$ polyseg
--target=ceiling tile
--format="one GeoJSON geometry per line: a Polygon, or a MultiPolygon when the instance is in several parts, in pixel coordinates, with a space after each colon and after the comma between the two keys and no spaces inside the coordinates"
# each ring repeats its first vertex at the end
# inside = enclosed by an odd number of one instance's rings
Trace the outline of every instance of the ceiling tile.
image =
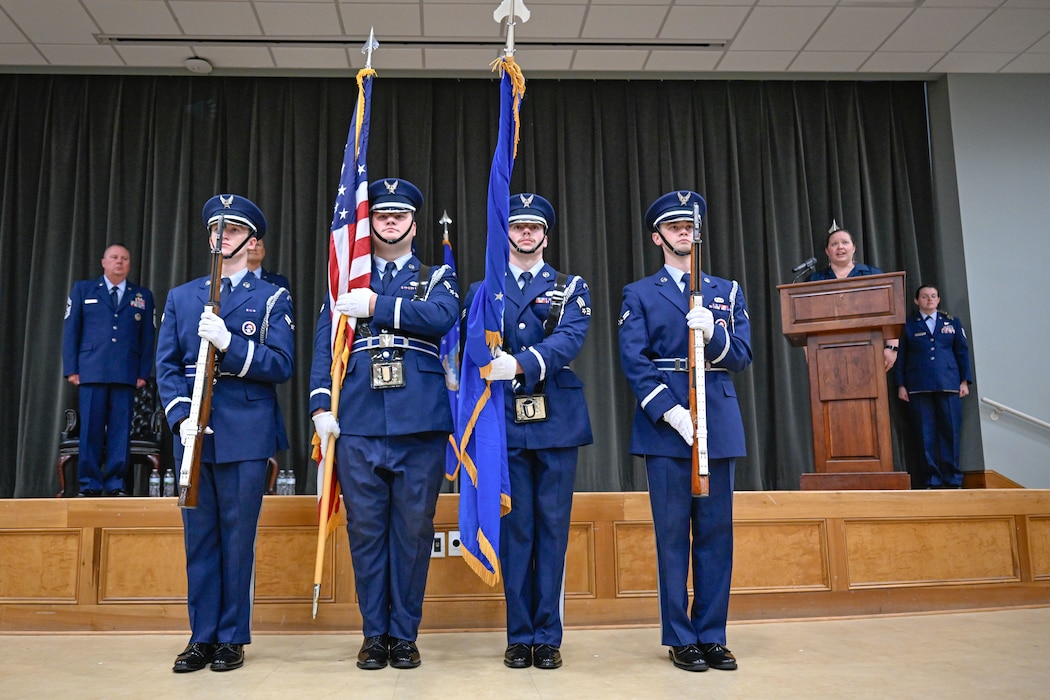
{"type": "Polygon", "coordinates": [[[779,50],[801,50],[830,12],[827,8],[756,8],[750,15],[731,45],[732,50],[764,52],[775,52],[779,50]]]}
{"type": "Polygon", "coordinates": [[[209,60],[216,69],[234,69],[273,68],[275,64],[269,51],[266,47],[244,46],[207,46],[200,50],[200,56],[209,60]]]}
{"type": "Polygon", "coordinates": [[[684,7],[676,5],[671,10],[659,35],[660,39],[687,39],[699,42],[706,41],[728,40],[735,37],[747,15],[747,8],[737,7],[684,7]]]}
{"type": "Polygon", "coordinates": [[[42,2],[38,0],[4,0],[3,7],[11,18],[28,37],[32,41],[39,44],[69,44],[98,45],[93,35],[100,30],[95,23],[84,11],[80,3],[69,0],[63,0],[52,2],[42,2]]]}
{"type": "Polygon", "coordinates": [[[162,35],[173,35],[182,34],[166,3],[160,0],[85,0],[84,4],[103,32],[107,34],[162,35]]]}
{"type": "Polygon", "coordinates": [[[797,52],[791,51],[728,51],[717,67],[718,72],[784,72],[793,59],[797,56],[797,52]]]}
{"type": "Polygon", "coordinates": [[[27,66],[46,65],[46,61],[37,49],[28,43],[26,44],[0,44],[0,64],[11,66],[27,66]]]}
{"type": "Polygon", "coordinates": [[[572,71],[641,71],[649,54],[648,50],[611,50],[596,50],[578,51],[572,65],[572,71]]]}
{"type": "MultiPolygon", "coordinates": [[[[582,35],[582,29],[586,8],[582,6],[572,6],[558,7],[550,6],[537,10],[532,10],[530,20],[526,23],[518,23],[515,28],[515,35],[517,40],[541,41],[550,38],[576,38],[582,35]]],[[[506,35],[501,29],[501,37],[506,35]]]]}
{"type": "Polygon", "coordinates": [[[713,71],[725,52],[721,50],[671,51],[653,50],[644,67],[646,71],[659,71],[663,72],[680,71],[713,71]]]}
{"type": "Polygon", "coordinates": [[[38,44],[38,47],[50,64],[54,66],[80,66],[84,65],[97,66],[123,66],[123,62],[112,46],[94,45],[38,44]]]}
{"type": "Polygon", "coordinates": [[[948,54],[940,61],[933,66],[932,70],[940,72],[965,73],[995,73],[1016,56],[1010,53],[975,53],[953,52],[948,54]]]}
{"type": "Polygon", "coordinates": [[[384,38],[401,37],[422,37],[422,20],[418,5],[409,6],[396,4],[359,4],[350,5],[342,2],[339,7],[343,20],[343,27],[347,35],[360,37],[362,45],[367,39],[371,27],[375,29],[376,38],[382,47],[384,38]]]}
{"type": "Polygon", "coordinates": [[[929,71],[934,64],[944,56],[944,52],[876,52],[860,68],[860,72],[877,72],[892,73],[896,72],[911,73],[920,73],[929,71]]]}
{"type": "Polygon", "coordinates": [[[196,55],[193,49],[186,46],[116,46],[116,51],[128,65],[162,68],[172,68],[176,67],[185,70],[184,63],[186,59],[196,55]]]}
{"type": "Polygon", "coordinates": [[[457,3],[458,4],[423,4],[423,30],[428,38],[451,38],[474,37],[496,38],[500,37],[501,25],[494,21],[492,11],[473,5],[457,3]]]}
{"type": "Polygon", "coordinates": [[[351,68],[346,49],[338,48],[310,47],[273,47],[271,50],[277,67],[295,69],[336,69],[341,70],[351,68]]]}
{"type": "Polygon", "coordinates": [[[0,44],[9,43],[24,43],[29,44],[28,40],[18,27],[4,14],[0,11],[0,44]]]}
{"type": "Polygon", "coordinates": [[[264,34],[271,36],[330,36],[343,34],[339,16],[333,3],[301,2],[256,2],[256,8],[264,34]]]}
{"type": "Polygon", "coordinates": [[[841,7],[834,10],[806,46],[806,50],[825,51],[871,51],[877,48],[898,28],[908,15],[911,10],[896,8],[877,8],[841,7]]]}
{"type": "Polygon", "coordinates": [[[1003,0],[925,0],[922,4],[923,8],[986,8],[993,9],[998,7],[1003,4],[1003,0]]]}
{"type": "Polygon", "coordinates": [[[1025,53],[1015,59],[1002,68],[1001,73],[1050,73],[1050,53],[1025,53]]]}
{"type": "Polygon", "coordinates": [[[520,50],[516,55],[516,59],[526,75],[531,71],[544,70],[559,70],[568,71],[571,67],[575,51],[566,49],[567,50],[544,50],[540,51],[520,50]]]}
{"type": "Polygon", "coordinates": [[[610,6],[592,6],[587,14],[582,35],[584,38],[601,39],[605,38],[642,40],[655,38],[666,14],[664,10],[646,7],[610,6]]]}
{"type": "Polygon", "coordinates": [[[185,33],[192,36],[231,36],[235,35],[250,36],[259,36],[262,32],[250,3],[233,1],[197,2],[182,0],[170,0],[169,4],[185,33]]]}
{"type": "Polygon", "coordinates": [[[500,52],[496,46],[491,48],[463,49],[429,48],[424,50],[424,57],[425,67],[428,71],[457,70],[476,71],[479,77],[491,74],[490,64],[498,57],[500,52]]]}
{"type": "Polygon", "coordinates": [[[949,51],[970,32],[989,16],[990,11],[982,9],[928,9],[920,8],[913,13],[889,38],[879,49],[883,51],[900,51],[913,52],[936,51],[949,51]]]}
{"type": "MultiPolygon", "coordinates": [[[[373,54],[372,65],[377,71],[381,77],[384,70],[408,70],[417,71],[423,68],[423,50],[416,48],[383,48],[381,43],[380,50],[373,54]]],[[[349,57],[354,68],[364,67],[365,62],[365,55],[353,51],[349,57]]]]}
{"type": "Polygon", "coordinates": [[[1021,52],[1050,32],[1050,10],[997,10],[958,45],[955,50],[961,52],[999,52],[1012,50],[1021,52]]]}
{"type": "Polygon", "coordinates": [[[857,52],[835,51],[803,51],[789,65],[788,70],[794,72],[855,72],[871,54],[867,51],[857,52]]]}

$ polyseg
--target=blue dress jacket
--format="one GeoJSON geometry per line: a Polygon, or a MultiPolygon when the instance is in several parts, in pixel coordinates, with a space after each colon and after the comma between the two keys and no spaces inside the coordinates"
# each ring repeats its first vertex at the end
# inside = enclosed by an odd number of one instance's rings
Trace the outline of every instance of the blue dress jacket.
{"type": "Polygon", "coordinates": [[[920,313],[907,320],[899,346],[898,358],[895,367],[898,385],[904,385],[909,393],[946,391],[958,392],[962,381],[973,382],[970,370],[970,355],[965,331],[959,320],[937,311],[934,322],[935,332],[931,334],[920,313]]]}
{"type": "MultiPolygon", "coordinates": [[[[653,360],[685,360],[690,352],[688,327],[685,318],[689,302],[667,270],[661,267],[658,273],[625,286],[619,324],[619,343],[622,368],[639,404],[634,417],[630,446],[631,454],[689,458],[691,449],[661,416],[674,405],[689,406],[689,372],[659,369],[653,360]]],[[[750,324],[743,292],[736,282],[704,274],[702,284],[703,301],[715,318],[714,336],[704,349],[708,370],[705,375],[708,454],[711,459],[739,457],[746,454],[744,430],[735,389],[729,372],[741,372],[751,363],[750,324]]]]}
{"type": "MultiPolygon", "coordinates": [[[[219,314],[232,334],[230,345],[225,352],[220,352],[209,425],[215,433],[205,436],[202,458],[204,462],[221,463],[266,459],[288,447],[274,385],[287,381],[293,374],[294,336],[294,318],[291,300],[286,290],[259,279],[248,273],[221,305],[219,314]]],[[[169,291],[158,337],[157,366],[158,390],[169,425],[175,434],[174,449],[176,462],[181,461],[183,447],[178,437],[177,424],[189,415],[198,353],[201,341],[197,333],[201,313],[209,297],[210,279],[204,276],[169,291]]]]}
{"type": "Polygon", "coordinates": [[[114,310],[105,277],[75,282],[67,302],[63,339],[63,376],[79,374],[81,383],[109,383],[135,386],[139,378],[146,379],[152,376],[154,358],[155,318],[154,298],[150,290],[128,281],[119,305],[114,310]]]}
{"type": "MultiPolygon", "coordinates": [[[[377,437],[435,431],[451,433],[453,429],[452,415],[445,382],[445,373],[438,356],[441,337],[457,322],[459,306],[458,283],[454,273],[446,266],[432,267],[423,300],[414,299],[421,262],[413,255],[392,280],[396,286],[391,294],[377,296],[373,318],[358,320],[358,324],[368,323],[374,337],[387,329],[396,339],[411,340],[416,348],[401,350],[406,385],[399,388],[371,389],[371,354],[366,348],[351,352],[341,390],[338,418],[342,435],[370,436],[377,437]]],[[[320,409],[331,410],[331,319],[327,302],[322,306],[317,326],[311,375],[310,412],[320,409]]],[[[373,270],[372,289],[381,290],[379,275],[373,270]]]]}
{"type": "MultiPolygon", "coordinates": [[[[513,275],[507,271],[504,317],[504,349],[514,355],[524,373],[518,377],[521,386],[508,382],[505,393],[507,447],[531,449],[561,448],[591,444],[593,440],[583,384],[569,365],[582,349],[591,318],[589,288],[581,277],[569,276],[566,283],[564,305],[560,321],[549,336],[545,336],[544,329],[557,276],[556,269],[545,263],[542,269],[523,292],[519,288],[513,275]],[[534,393],[540,380],[547,400],[548,421],[514,423],[514,393],[534,393]]],[[[471,286],[463,308],[468,310],[481,282],[475,282],[471,286]]]]}

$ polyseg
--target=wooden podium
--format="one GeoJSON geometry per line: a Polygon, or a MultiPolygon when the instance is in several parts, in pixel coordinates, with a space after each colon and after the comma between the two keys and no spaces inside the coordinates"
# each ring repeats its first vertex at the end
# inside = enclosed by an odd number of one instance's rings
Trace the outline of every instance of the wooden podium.
{"type": "Polygon", "coordinates": [[[801,474],[801,490],[886,489],[910,489],[909,473],[894,471],[884,355],[885,340],[899,338],[906,315],[904,286],[905,272],[898,272],[825,281],[779,285],[783,333],[793,345],[805,347],[808,364],[814,452],[815,473],[801,474]]]}

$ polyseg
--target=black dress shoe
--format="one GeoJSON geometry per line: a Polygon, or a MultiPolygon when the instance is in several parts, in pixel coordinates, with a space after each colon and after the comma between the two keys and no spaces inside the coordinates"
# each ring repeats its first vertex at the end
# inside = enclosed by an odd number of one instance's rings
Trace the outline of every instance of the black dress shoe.
{"type": "Polygon", "coordinates": [[[520,669],[532,666],[532,649],[528,644],[522,643],[508,644],[504,657],[504,665],[510,668],[520,669]]]}
{"type": "Polygon", "coordinates": [[[556,669],[562,666],[562,659],[559,648],[552,645],[542,644],[538,644],[533,647],[533,662],[536,668],[541,669],[556,669]]]}
{"type": "Polygon", "coordinates": [[[411,641],[394,638],[390,638],[390,645],[389,649],[390,657],[390,665],[395,668],[402,669],[409,669],[418,667],[421,663],[420,655],[417,647],[415,643],[411,641]]]}
{"type": "Polygon", "coordinates": [[[720,644],[716,643],[700,644],[699,648],[707,665],[711,668],[719,670],[737,670],[737,662],[734,656],[727,648],[720,644]]]}
{"type": "Polygon", "coordinates": [[[672,646],[669,651],[669,655],[674,665],[679,668],[689,671],[700,672],[708,670],[708,666],[700,649],[694,644],[680,646],[672,646]]]}
{"type": "Polygon", "coordinates": [[[236,669],[243,666],[244,660],[243,644],[221,643],[217,645],[210,667],[212,671],[222,672],[236,669]]]}
{"type": "Polygon", "coordinates": [[[184,673],[197,671],[203,669],[212,660],[215,648],[214,645],[199,642],[191,643],[177,656],[172,670],[176,673],[184,673]]]}
{"type": "Polygon", "coordinates": [[[108,492],[107,491],[106,495],[112,497],[120,497],[129,496],[130,494],[126,491],[122,489],[108,492]]]}
{"type": "Polygon", "coordinates": [[[78,492],[78,497],[93,497],[101,495],[101,491],[92,489],[86,489],[78,492]]]}
{"type": "Polygon", "coordinates": [[[366,670],[378,670],[386,667],[388,662],[388,639],[386,634],[366,637],[358,654],[357,667],[366,670]]]}

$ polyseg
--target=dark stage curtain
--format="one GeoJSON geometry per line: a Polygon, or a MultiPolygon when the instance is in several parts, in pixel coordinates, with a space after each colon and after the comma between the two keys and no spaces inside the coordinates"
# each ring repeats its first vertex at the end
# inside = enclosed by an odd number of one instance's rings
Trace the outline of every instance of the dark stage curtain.
{"type": "MultiPolygon", "coordinates": [[[[859,261],[909,273],[909,285],[934,267],[931,171],[924,83],[532,80],[528,83],[513,189],[539,191],[554,203],[558,216],[546,258],[559,269],[583,276],[592,288],[593,316],[586,346],[574,365],[586,383],[596,443],[581,450],[577,490],[640,490],[646,488],[641,462],[628,454],[629,427],[635,403],[619,368],[616,323],[624,284],[655,271],[662,259],[643,228],[643,212],[656,196],[674,189],[697,189],[710,203],[704,230],[704,267],[711,273],[740,280],[751,310],[754,365],[736,379],[749,442],[747,457],[738,461],[738,489],[797,489],[800,474],[813,468],[805,357],[782,337],[777,284],[790,281],[790,267],[813,254],[824,264],[824,237],[832,217],[855,233],[859,261]]],[[[74,280],[101,275],[99,260],[107,244],[121,242],[132,252],[132,279],[153,289],[160,314],[169,288],[208,272],[206,236],[199,214],[202,203],[216,192],[237,192],[255,199],[269,218],[266,266],[290,277],[297,315],[296,374],[280,393],[293,448],[280,458],[299,473],[300,491],[314,492],[309,461],[308,377],[316,315],[322,298],[331,208],[356,89],[353,79],[48,76],[0,76],[5,105],[0,108],[0,259],[5,315],[0,331],[0,497],[50,496],[58,489],[54,466],[64,407],[75,405],[75,390],[62,377],[60,345],[65,301],[74,280]]],[[[426,195],[416,247],[425,262],[441,261],[439,217],[447,209],[463,289],[483,274],[486,185],[495,137],[498,98],[495,79],[383,79],[375,80],[369,165],[371,177],[400,176],[417,183],[426,195]]]]}

